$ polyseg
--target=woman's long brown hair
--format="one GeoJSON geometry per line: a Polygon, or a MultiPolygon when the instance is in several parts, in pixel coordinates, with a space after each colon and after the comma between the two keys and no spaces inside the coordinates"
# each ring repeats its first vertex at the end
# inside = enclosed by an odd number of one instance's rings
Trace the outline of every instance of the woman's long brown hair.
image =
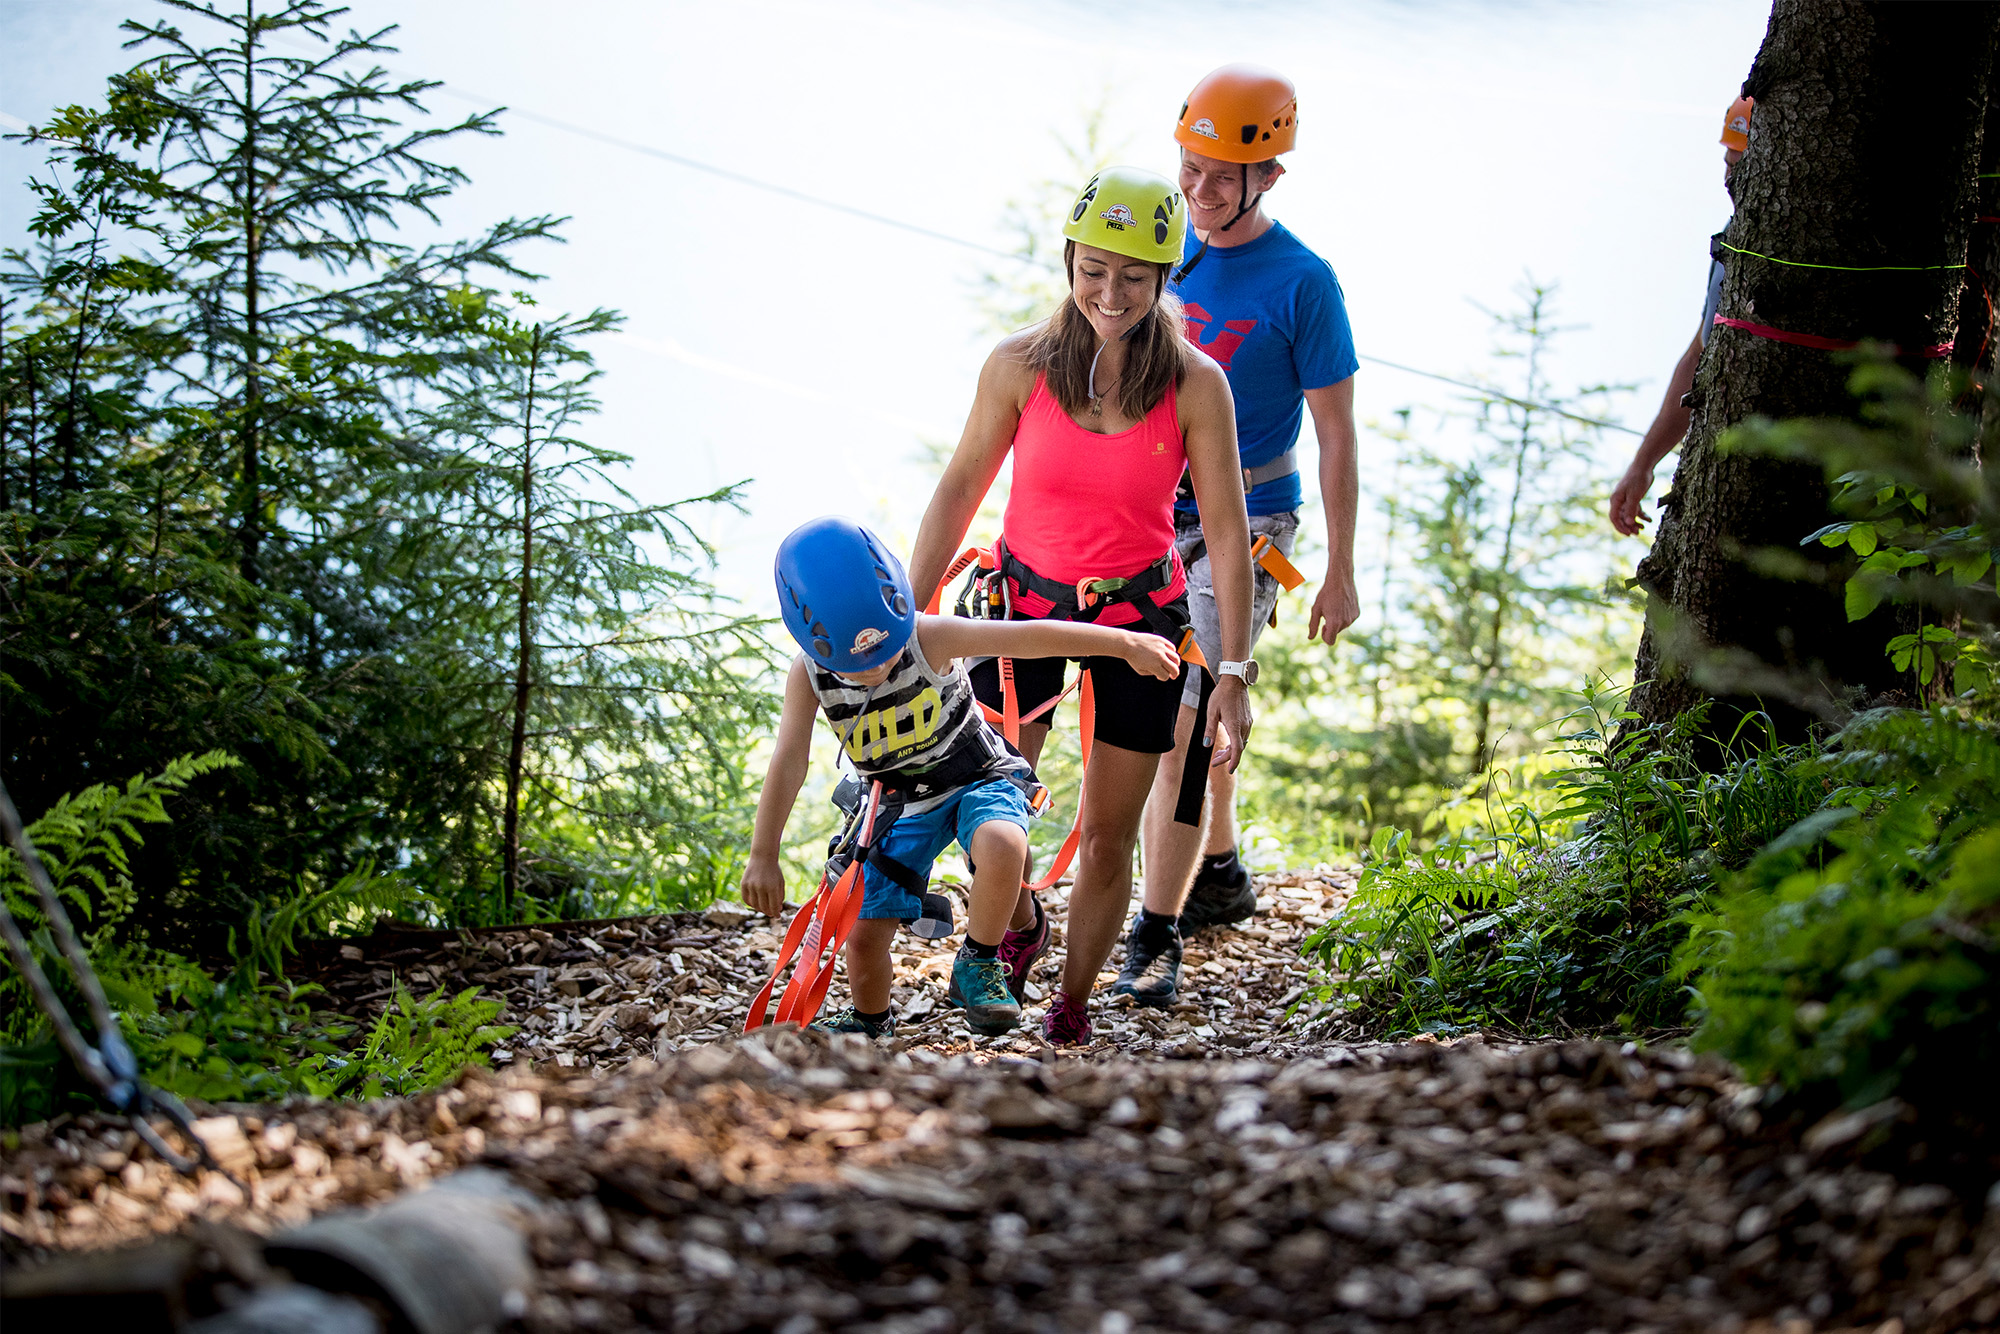
{"type": "MultiPolygon", "coordinates": [[[[1140,420],[1161,401],[1169,385],[1180,386],[1191,364],[1181,301],[1165,288],[1170,265],[1159,264],[1153,306],[1124,340],[1127,345],[1126,365],[1116,400],[1125,416],[1140,420]]],[[[1091,363],[1097,351],[1097,335],[1073,297],[1076,242],[1065,241],[1064,262],[1072,290],[1035,335],[1027,350],[1028,363],[1044,375],[1046,384],[1060,406],[1072,416],[1088,407],[1091,363]]]]}

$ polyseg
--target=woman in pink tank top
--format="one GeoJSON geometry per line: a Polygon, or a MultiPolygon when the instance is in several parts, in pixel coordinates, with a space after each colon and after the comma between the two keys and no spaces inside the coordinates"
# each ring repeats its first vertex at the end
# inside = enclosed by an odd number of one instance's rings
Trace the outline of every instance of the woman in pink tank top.
{"type": "MultiPolygon", "coordinates": [[[[920,596],[936,587],[998,472],[1012,455],[1013,475],[1000,544],[1013,615],[1142,627],[1178,643],[1186,628],[1185,578],[1174,550],[1173,496],[1185,471],[1200,503],[1214,571],[1224,659],[1237,663],[1249,656],[1251,589],[1248,531],[1230,391],[1222,369],[1185,339],[1179,302],[1165,290],[1169,266],[1180,258],[1187,214],[1178,188],[1161,176],[1129,168],[1107,168],[1085,187],[1063,228],[1071,297],[1047,321],[1003,339],[983,367],[970,419],[925,514],[909,569],[920,596]]],[[[1058,1044],[1090,1041],[1086,999],[1122,928],[1131,891],[1133,854],[1155,776],[1174,745],[1182,682],[1144,678],[1120,660],[1091,660],[1096,714],[1061,984],[1043,1020],[1044,1034],[1058,1044]]],[[[1205,733],[1226,729],[1212,762],[1236,768],[1253,721],[1241,676],[1218,676],[1205,733]]],[[[1017,996],[1049,936],[1041,908],[1025,890],[1003,948],[1017,996]]],[[[1015,662],[1019,708],[1024,714],[1062,688],[1062,659],[1015,662]]],[[[1022,751],[1034,762],[1048,735],[1046,723],[1021,727],[1022,751]]],[[[975,690],[997,707],[997,671],[974,669],[975,690]]]]}

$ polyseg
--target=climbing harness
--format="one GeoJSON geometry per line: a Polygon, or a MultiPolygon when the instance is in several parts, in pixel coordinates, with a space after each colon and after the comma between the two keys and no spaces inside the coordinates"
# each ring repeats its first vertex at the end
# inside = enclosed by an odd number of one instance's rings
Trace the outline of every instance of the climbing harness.
{"type": "Polygon", "coordinates": [[[832,980],[835,963],[859,916],[863,892],[863,865],[868,861],[876,832],[875,823],[882,804],[883,786],[878,779],[837,841],[838,848],[813,898],[794,915],[769,979],[751,1001],[743,1032],[764,1026],[772,995],[782,974],[798,958],[771,1022],[807,1025],[818,1015],[832,980]],[[834,873],[834,864],[843,850],[850,853],[845,866],[834,873]]]}
{"type": "Polygon", "coordinates": [[[174,1096],[148,1086],[140,1076],[137,1061],[108,1005],[106,994],[77,938],[69,917],[4,785],[0,783],[0,831],[13,850],[47,920],[48,931],[69,966],[98,1032],[95,1047],[86,1042],[32,953],[28,941],[0,893],[0,931],[13,962],[71,1062],[113,1108],[126,1116],[133,1130],[160,1158],[182,1173],[192,1175],[198,1165],[214,1169],[249,1194],[238,1179],[221,1166],[197,1132],[185,1107],[174,1096]],[[196,1150],[195,1158],[185,1157],[168,1146],[149,1122],[156,1112],[178,1128],[196,1150]]]}

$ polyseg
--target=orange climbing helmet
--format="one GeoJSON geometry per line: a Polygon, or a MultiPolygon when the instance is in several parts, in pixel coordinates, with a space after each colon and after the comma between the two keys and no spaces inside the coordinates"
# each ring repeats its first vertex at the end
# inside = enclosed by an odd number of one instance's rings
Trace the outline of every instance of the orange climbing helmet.
{"type": "Polygon", "coordinates": [[[1726,147],[1740,152],[1747,151],[1749,143],[1749,132],[1756,99],[1746,96],[1739,96],[1729,107],[1719,142],[1726,147]]]}
{"type": "Polygon", "coordinates": [[[1294,84],[1274,71],[1254,64],[1239,63],[1222,66],[1202,78],[1185,100],[1173,135],[1180,145],[1204,156],[1236,163],[1261,163],[1295,148],[1297,104],[1294,84]]]}

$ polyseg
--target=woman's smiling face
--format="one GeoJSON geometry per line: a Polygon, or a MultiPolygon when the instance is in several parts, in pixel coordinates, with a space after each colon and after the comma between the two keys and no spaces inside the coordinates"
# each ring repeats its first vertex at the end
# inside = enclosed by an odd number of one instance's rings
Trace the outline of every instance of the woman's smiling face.
{"type": "Polygon", "coordinates": [[[1072,296],[1100,339],[1112,341],[1130,331],[1155,303],[1159,282],[1159,265],[1078,243],[1072,269],[1072,296]]]}

